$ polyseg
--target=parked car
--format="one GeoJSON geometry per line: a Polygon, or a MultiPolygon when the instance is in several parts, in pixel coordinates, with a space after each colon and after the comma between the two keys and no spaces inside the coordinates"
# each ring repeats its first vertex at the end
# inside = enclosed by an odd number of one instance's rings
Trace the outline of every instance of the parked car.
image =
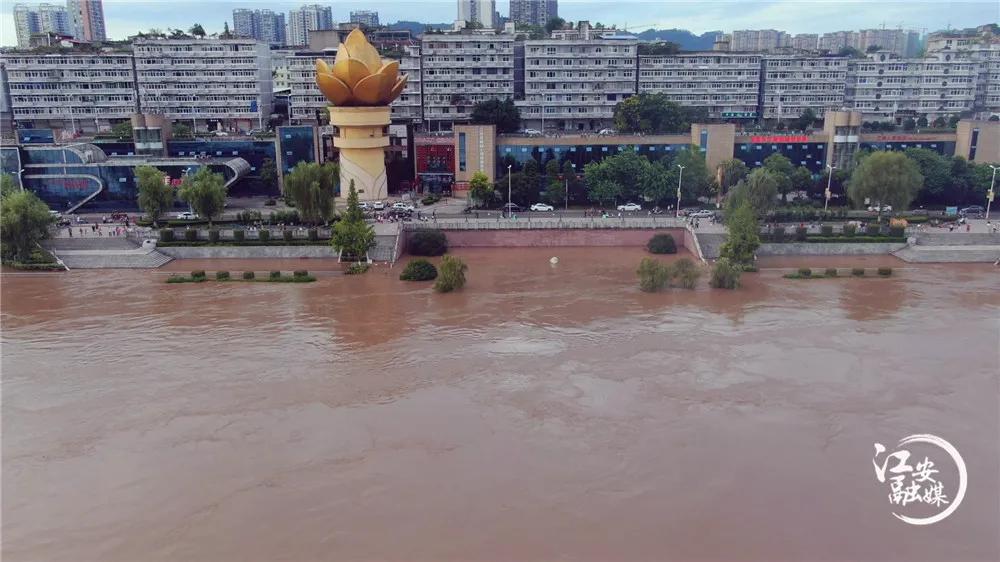
{"type": "Polygon", "coordinates": [[[361,201],[363,202],[359,202],[359,208],[363,211],[370,211],[371,209],[371,205],[366,201],[361,201]]]}
{"type": "Polygon", "coordinates": [[[977,205],[973,205],[959,210],[959,215],[966,217],[976,217],[981,216],[985,213],[985,209],[981,206],[977,205]]]}
{"type": "Polygon", "coordinates": [[[503,205],[502,209],[508,212],[514,212],[521,211],[522,209],[519,205],[512,203],[508,203],[504,205],[503,205]]]}
{"type": "Polygon", "coordinates": [[[690,213],[686,215],[692,218],[710,218],[714,216],[714,211],[708,210],[699,210],[690,213]]]}
{"type": "Polygon", "coordinates": [[[391,208],[394,210],[405,211],[409,211],[411,212],[416,210],[413,204],[406,202],[400,201],[393,204],[391,208]]]}
{"type": "Polygon", "coordinates": [[[178,220],[194,220],[198,218],[197,214],[190,212],[177,213],[176,218],[178,220]]]}
{"type": "Polygon", "coordinates": [[[229,133],[225,131],[217,130],[213,132],[214,136],[223,137],[229,136],[229,133]]]}
{"type": "Polygon", "coordinates": [[[542,203],[536,203],[530,206],[531,211],[549,212],[555,210],[553,206],[548,204],[542,203]]]}
{"type": "Polygon", "coordinates": [[[523,134],[529,136],[541,136],[543,135],[542,131],[535,129],[528,128],[523,130],[523,134]]]}
{"type": "Polygon", "coordinates": [[[614,135],[618,133],[614,129],[606,128],[607,129],[603,129],[598,132],[599,135],[614,135]]]}
{"type": "Polygon", "coordinates": [[[640,204],[630,202],[620,205],[618,205],[617,208],[618,211],[624,211],[628,212],[635,211],[640,211],[642,208],[640,204]]]}
{"type": "Polygon", "coordinates": [[[866,209],[870,212],[892,212],[892,207],[889,205],[884,205],[880,207],[876,205],[877,206],[870,206],[866,209]]]}
{"type": "Polygon", "coordinates": [[[380,211],[385,209],[385,203],[382,201],[375,201],[371,203],[371,208],[376,211],[380,211]]]}

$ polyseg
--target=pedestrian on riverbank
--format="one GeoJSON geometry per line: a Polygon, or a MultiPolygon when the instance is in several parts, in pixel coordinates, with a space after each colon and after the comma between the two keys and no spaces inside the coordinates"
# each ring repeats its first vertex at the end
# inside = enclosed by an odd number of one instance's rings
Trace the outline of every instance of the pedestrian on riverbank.
{"type": "Polygon", "coordinates": [[[967,223],[966,226],[966,231],[969,232],[971,231],[971,223],[967,223]]]}
{"type": "Polygon", "coordinates": [[[72,231],[72,227],[67,227],[67,232],[69,237],[72,238],[73,236],[72,231]]]}

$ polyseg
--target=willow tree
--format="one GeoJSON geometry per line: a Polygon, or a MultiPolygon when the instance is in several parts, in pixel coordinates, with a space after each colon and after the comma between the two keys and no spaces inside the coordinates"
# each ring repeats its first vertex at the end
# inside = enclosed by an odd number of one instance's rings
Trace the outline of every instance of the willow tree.
{"type": "Polygon", "coordinates": [[[224,208],[227,191],[223,174],[213,173],[207,166],[203,166],[193,175],[186,176],[179,191],[179,195],[182,200],[188,203],[195,212],[208,220],[211,228],[213,218],[221,214],[224,208]]]}
{"type": "Polygon", "coordinates": [[[852,173],[847,195],[856,206],[864,206],[866,200],[878,206],[880,219],[883,205],[890,205],[896,210],[906,209],[922,188],[924,180],[916,163],[903,152],[876,151],[864,158],[852,173]]]}
{"type": "Polygon", "coordinates": [[[339,170],[336,164],[332,163],[321,164],[308,162],[299,162],[285,178],[284,185],[285,194],[295,205],[301,218],[310,225],[328,221],[332,216],[334,209],[334,199],[339,180],[339,170]]]}
{"type": "Polygon", "coordinates": [[[159,218],[172,207],[175,197],[173,188],[167,183],[165,174],[153,166],[142,165],[136,167],[135,172],[137,187],[137,202],[140,209],[153,221],[154,227],[157,227],[159,218]]]}

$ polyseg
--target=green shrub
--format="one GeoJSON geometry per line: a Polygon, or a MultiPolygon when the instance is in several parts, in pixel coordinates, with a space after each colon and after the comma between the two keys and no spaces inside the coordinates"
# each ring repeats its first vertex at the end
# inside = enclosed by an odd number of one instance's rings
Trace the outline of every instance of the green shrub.
{"type": "Polygon", "coordinates": [[[363,262],[358,262],[353,264],[343,272],[348,275],[353,275],[362,274],[368,271],[370,267],[370,264],[363,262]]]}
{"type": "Polygon", "coordinates": [[[809,268],[799,268],[797,273],[801,277],[807,277],[805,278],[811,277],[812,273],[811,269],[809,268]]]}
{"type": "Polygon", "coordinates": [[[715,264],[712,270],[709,283],[712,288],[735,289],[739,287],[742,270],[739,265],[731,262],[726,258],[720,258],[715,264]]]}
{"type": "Polygon", "coordinates": [[[220,234],[218,229],[213,228],[208,231],[208,239],[210,243],[218,243],[220,238],[220,234]]]}
{"type": "Polygon", "coordinates": [[[833,227],[834,226],[825,224],[821,226],[821,234],[824,236],[832,236],[833,234],[833,227]]]}
{"type": "Polygon", "coordinates": [[[879,267],[877,271],[878,275],[881,276],[886,277],[891,276],[892,272],[892,268],[890,267],[879,267]]]}
{"type": "Polygon", "coordinates": [[[198,230],[194,229],[186,229],[185,232],[185,240],[194,242],[198,240],[198,230]]]}
{"type": "Polygon", "coordinates": [[[434,290],[442,293],[451,291],[462,288],[466,282],[465,273],[469,267],[459,258],[452,256],[445,256],[442,261],[439,271],[439,275],[434,286],[434,290]]]}
{"type": "Polygon", "coordinates": [[[286,242],[290,242],[294,240],[294,231],[289,229],[283,230],[283,238],[286,242]]]}
{"type": "Polygon", "coordinates": [[[677,250],[676,244],[674,239],[670,234],[664,233],[660,233],[655,235],[647,242],[647,248],[650,253],[657,254],[675,254],[677,250]]]}
{"type": "Polygon", "coordinates": [[[889,236],[894,237],[905,237],[905,227],[901,226],[890,226],[889,231],[889,236]]]}
{"type": "Polygon", "coordinates": [[[307,270],[297,270],[293,271],[293,277],[306,277],[309,275],[307,270]]]}
{"type": "Polygon", "coordinates": [[[414,233],[409,243],[409,253],[418,256],[440,256],[447,252],[448,247],[446,234],[439,230],[420,230],[414,233]]]}
{"type": "Polygon", "coordinates": [[[755,273],[759,271],[756,265],[750,264],[742,264],[742,268],[743,272],[755,273]]]}
{"type": "Polygon", "coordinates": [[[881,231],[881,227],[878,225],[870,224],[865,227],[865,234],[869,236],[875,236],[879,235],[881,231]]]}
{"type": "Polygon", "coordinates": [[[246,271],[242,273],[242,278],[245,280],[254,280],[255,278],[255,273],[252,271],[246,271]]]}
{"type": "Polygon", "coordinates": [[[230,273],[227,271],[217,271],[215,276],[216,280],[222,281],[223,280],[229,280],[230,278],[230,273]]]}
{"type": "Polygon", "coordinates": [[[687,289],[694,289],[702,274],[701,271],[691,259],[687,258],[681,258],[669,266],[670,285],[677,286],[687,289]]]}
{"type": "Polygon", "coordinates": [[[270,231],[266,230],[259,230],[258,233],[258,239],[263,242],[267,242],[270,238],[270,231]]]}
{"type": "Polygon", "coordinates": [[[850,237],[855,236],[857,229],[856,225],[848,224],[843,226],[843,232],[845,236],[850,237]]]}
{"type": "Polygon", "coordinates": [[[233,229],[233,240],[237,242],[243,242],[245,239],[245,231],[241,229],[233,229]]]}
{"type": "Polygon", "coordinates": [[[828,277],[837,277],[838,275],[838,270],[835,268],[826,268],[825,271],[825,275],[828,277]]]}
{"type": "Polygon", "coordinates": [[[430,205],[435,203],[441,200],[440,196],[436,194],[429,194],[421,199],[421,203],[426,206],[426,205],[430,205]]]}
{"type": "Polygon", "coordinates": [[[310,228],[307,232],[307,236],[308,240],[313,241],[317,241],[318,239],[318,230],[315,228],[310,228]]]}
{"type": "Polygon", "coordinates": [[[196,279],[199,278],[205,278],[206,274],[204,270],[195,270],[191,272],[191,277],[196,279]]]}
{"type": "Polygon", "coordinates": [[[865,268],[852,268],[851,273],[854,276],[864,276],[865,272],[865,268]]]}
{"type": "Polygon", "coordinates": [[[160,233],[159,239],[163,242],[173,242],[175,238],[175,234],[172,228],[164,228],[159,231],[160,233]]]}
{"type": "Polygon", "coordinates": [[[166,282],[169,283],[183,283],[188,281],[189,280],[181,276],[174,274],[169,277],[166,282]]]}
{"type": "Polygon", "coordinates": [[[808,233],[808,229],[805,227],[796,227],[795,232],[795,237],[796,241],[800,241],[801,242],[806,240],[808,233]]]}
{"type": "Polygon", "coordinates": [[[273,280],[280,279],[281,277],[281,272],[279,271],[270,271],[269,274],[269,279],[273,280]]]}
{"type": "Polygon", "coordinates": [[[885,236],[868,236],[868,235],[844,237],[835,236],[829,237],[816,235],[807,237],[807,242],[812,243],[878,243],[901,242],[905,242],[905,238],[893,238],[885,236]]]}
{"type": "Polygon", "coordinates": [[[423,259],[416,259],[409,262],[404,269],[399,278],[405,281],[420,281],[435,280],[438,274],[437,269],[430,261],[423,259]]]}
{"type": "Polygon", "coordinates": [[[663,289],[667,284],[669,277],[669,267],[656,260],[649,258],[643,258],[636,272],[639,278],[639,286],[641,291],[648,292],[654,292],[663,289]]]}
{"type": "Polygon", "coordinates": [[[776,226],[773,231],[773,238],[775,242],[783,242],[785,238],[785,228],[781,226],[776,226]]]}

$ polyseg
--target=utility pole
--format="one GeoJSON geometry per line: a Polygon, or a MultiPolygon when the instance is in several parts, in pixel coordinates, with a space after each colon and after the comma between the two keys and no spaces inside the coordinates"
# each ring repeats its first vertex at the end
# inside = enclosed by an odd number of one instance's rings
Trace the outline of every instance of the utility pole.
{"type": "Polygon", "coordinates": [[[678,164],[677,166],[680,170],[678,181],[677,192],[677,206],[675,212],[675,218],[679,218],[679,213],[681,205],[681,189],[683,172],[684,166],[678,164]]]}
{"type": "Polygon", "coordinates": [[[995,191],[994,191],[996,175],[997,171],[1000,167],[992,165],[990,165],[992,172],[991,185],[987,195],[987,200],[986,219],[989,221],[991,204],[995,196],[995,191]]]}
{"type": "Polygon", "coordinates": [[[824,212],[826,212],[828,208],[828,204],[831,197],[831,183],[833,171],[837,168],[827,163],[827,168],[829,169],[828,176],[828,183],[825,191],[825,195],[824,212]]]}

